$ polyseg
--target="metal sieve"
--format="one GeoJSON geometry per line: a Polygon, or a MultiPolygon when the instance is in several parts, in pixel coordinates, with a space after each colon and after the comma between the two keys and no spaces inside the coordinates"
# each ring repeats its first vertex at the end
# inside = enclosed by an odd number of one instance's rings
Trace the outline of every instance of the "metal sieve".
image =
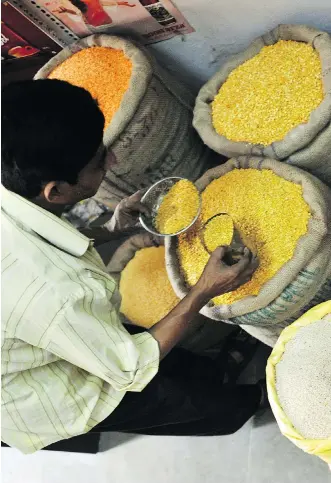
{"type": "Polygon", "coordinates": [[[139,220],[142,226],[149,232],[158,236],[175,236],[186,231],[195,223],[199,216],[201,211],[201,197],[199,193],[199,206],[196,215],[188,226],[178,232],[167,235],[158,232],[155,226],[155,220],[160,206],[166,194],[167,194],[174,184],[181,180],[186,179],[181,177],[169,177],[161,180],[152,185],[147,191],[142,198],[141,201],[150,211],[150,216],[148,217],[144,214],[140,214],[139,220]]]}

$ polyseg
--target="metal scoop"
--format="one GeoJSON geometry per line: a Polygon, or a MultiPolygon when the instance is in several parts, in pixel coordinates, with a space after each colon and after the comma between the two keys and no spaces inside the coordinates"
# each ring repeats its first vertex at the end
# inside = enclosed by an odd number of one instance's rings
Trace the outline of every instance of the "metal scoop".
{"type": "Polygon", "coordinates": [[[223,216],[225,215],[230,217],[233,223],[233,236],[231,241],[229,245],[229,250],[226,254],[224,258],[225,263],[229,265],[233,265],[233,264],[237,263],[243,254],[246,247],[241,238],[238,230],[231,216],[227,213],[219,213],[209,218],[202,226],[199,231],[199,236],[202,244],[205,250],[210,254],[211,252],[206,245],[205,240],[205,231],[209,223],[217,217],[223,216]]]}

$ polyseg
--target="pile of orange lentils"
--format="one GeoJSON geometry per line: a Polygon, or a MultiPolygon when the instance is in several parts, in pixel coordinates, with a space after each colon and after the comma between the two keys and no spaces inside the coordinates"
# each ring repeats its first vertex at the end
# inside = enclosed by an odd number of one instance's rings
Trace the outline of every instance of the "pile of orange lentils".
{"type": "Polygon", "coordinates": [[[125,55],[122,50],[118,50],[107,47],[91,47],[82,50],[74,54],[54,69],[48,77],[51,79],[58,79],[86,89],[97,101],[101,110],[105,117],[105,127],[108,126],[121,103],[123,96],[128,88],[132,72],[132,62],[125,55]]]}

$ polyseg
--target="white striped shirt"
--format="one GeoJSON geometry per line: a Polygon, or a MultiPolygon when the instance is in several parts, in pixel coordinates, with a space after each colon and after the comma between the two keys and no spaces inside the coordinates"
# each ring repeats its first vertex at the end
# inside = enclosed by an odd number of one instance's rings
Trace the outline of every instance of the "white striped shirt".
{"type": "Polygon", "coordinates": [[[93,243],[66,222],[19,196],[2,187],[2,440],[26,453],[31,453],[57,441],[87,432],[110,415],[121,401],[127,391],[141,391],[157,373],[159,360],[159,349],[156,340],[146,332],[131,337],[122,325],[118,311],[120,299],[115,281],[106,273],[104,264],[93,247],[93,243]]]}

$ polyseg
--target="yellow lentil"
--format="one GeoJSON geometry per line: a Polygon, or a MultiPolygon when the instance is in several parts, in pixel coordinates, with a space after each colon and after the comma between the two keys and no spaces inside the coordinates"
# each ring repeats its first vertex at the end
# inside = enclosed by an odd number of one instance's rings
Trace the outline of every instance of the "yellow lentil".
{"type": "Polygon", "coordinates": [[[132,62],[124,55],[123,51],[105,47],[91,47],[82,50],[74,54],[54,69],[48,77],[51,79],[56,79],[63,80],[88,90],[97,101],[101,110],[105,117],[105,127],[108,126],[119,107],[123,96],[128,88],[132,70],[132,62]]]}
{"type": "Polygon", "coordinates": [[[192,182],[183,179],[174,184],[164,198],[159,208],[155,221],[155,225],[158,232],[162,234],[173,234],[187,227],[193,220],[197,214],[199,209],[199,192],[192,182]]]}
{"type": "Polygon", "coordinates": [[[161,247],[150,247],[139,250],[131,261],[126,266],[122,272],[120,283],[120,292],[122,297],[121,308],[121,312],[130,320],[136,324],[147,328],[151,327],[165,316],[178,304],[179,300],[173,290],[168,278],[165,266],[165,249],[162,245],[161,247]]]}
{"type": "MultiPolygon", "coordinates": [[[[249,295],[257,295],[264,284],[277,273],[280,268],[292,257],[299,238],[306,233],[310,214],[309,206],[304,200],[301,186],[283,179],[269,170],[245,169],[235,169],[210,183],[202,194],[202,209],[200,225],[217,213],[224,212],[230,215],[245,245],[258,255],[260,264],[250,281],[236,290],[213,299],[216,305],[221,304],[230,304],[249,295]]],[[[209,257],[201,242],[198,223],[188,232],[178,236],[178,253],[181,267],[188,285],[192,286],[196,284],[201,275],[209,257]]]]}
{"type": "Polygon", "coordinates": [[[226,246],[230,245],[233,237],[234,231],[234,227],[232,218],[226,214],[222,214],[215,217],[210,220],[205,226],[203,233],[203,238],[205,246],[209,252],[214,251],[217,247],[222,246],[226,246]]]}
{"type": "Polygon", "coordinates": [[[282,139],[294,127],[308,120],[311,112],[319,105],[323,98],[322,72],[320,59],[318,54],[311,45],[301,42],[280,40],[274,45],[263,47],[261,52],[232,71],[225,82],[221,87],[212,104],[212,119],[215,130],[220,134],[231,140],[266,145],[282,139]]]}

